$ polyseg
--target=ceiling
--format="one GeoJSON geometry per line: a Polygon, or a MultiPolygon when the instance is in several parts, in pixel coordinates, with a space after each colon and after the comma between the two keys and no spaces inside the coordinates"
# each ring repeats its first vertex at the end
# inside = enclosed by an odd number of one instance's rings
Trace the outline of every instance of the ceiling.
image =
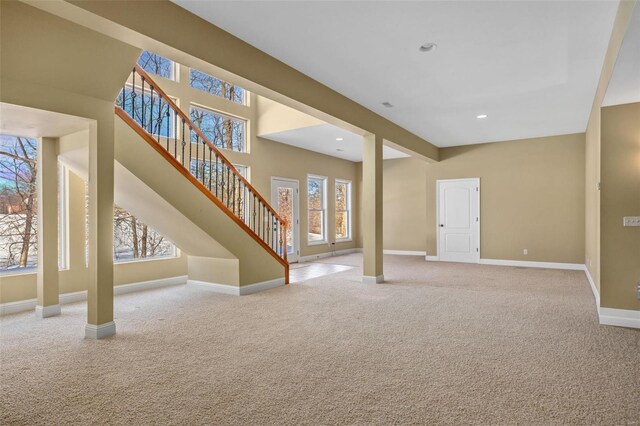
{"type": "Polygon", "coordinates": [[[21,106],[4,103],[0,103],[0,133],[3,134],[37,138],[38,137],[59,137],[73,133],[88,128],[93,121],[89,119],[73,116],[21,106]]]}
{"type": "MultiPolygon", "coordinates": [[[[331,156],[357,162],[362,161],[363,144],[363,140],[362,136],[346,131],[330,124],[323,124],[288,130],[275,133],[259,135],[261,137],[289,145],[331,156]],[[341,141],[335,140],[341,137],[341,141]]],[[[383,146],[383,159],[390,159],[410,157],[409,155],[387,146],[383,146]]]]}
{"type": "Polygon", "coordinates": [[[624,104],[636,102],[640,102],[640,6],[636,4],[631,20],[629,28],[626,34],[616,61],[614,71],[609,83],[603,102],[603,106],[607,106],[624,104]]]}
{"type": "Polygon", "coordinates": [[[440,147],[581,132],[585,130],[609,39],[618,2],[612,1],[579,2],[561,1],[464,2],[460,1],[423,2],[225,1],[210,2],[174,0],[176,3],[440,147]],[[437,43],[437,50],[426,53],[420,52],[418,47],[427,42],[437,43]],[[391,102],[392,108],[383,107],[382,102],[391,102]],[[476,119],[479,114],[489,115],[484,119],[476,119]]]}

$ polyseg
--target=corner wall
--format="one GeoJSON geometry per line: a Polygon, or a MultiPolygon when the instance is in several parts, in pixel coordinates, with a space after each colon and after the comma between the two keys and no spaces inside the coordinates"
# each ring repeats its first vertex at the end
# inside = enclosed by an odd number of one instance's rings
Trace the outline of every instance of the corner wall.
{"type": "Polygon", "coordinates": [[[603,108],[601,114],[601,215],[600,220],[601,258],[600,262],[601,294],[601,307],[634,310],[640,311],[640,301],[636,295],[636,283],[640,282],[640,228],[622,226],[624,216],[640,216],[640,102],[603,108]]]}

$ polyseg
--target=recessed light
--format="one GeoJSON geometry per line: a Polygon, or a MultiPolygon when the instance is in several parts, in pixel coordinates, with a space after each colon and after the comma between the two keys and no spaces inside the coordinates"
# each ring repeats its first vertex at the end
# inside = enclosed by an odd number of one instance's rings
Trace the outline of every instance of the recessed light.
{"type": "Polygon", "coordinates": [[[485,114],[479,114],[481,115],[477,115],[476,118],[478,119],[482,119],[487,118],[487,115],[485,114]]]}
{"type": "Polygon", "coordinates": [[[431,52],[436,50],[437,48],[437,44],[433,43],[425,43],[419,47],[419,51],[424,52],[431,52]]]}
{"type": "Polygon", "coordinates": [[[388,108],[392,108],[393,106],[390,102],[386,101],[381,103],[383,104],[382,105],[388,108]]]}
{"type": "Polygon", "coordinates": [[[336,137],[336,141],[343,141],[343,138],[342,137],[338,137],[337,139],[336,137]]]}

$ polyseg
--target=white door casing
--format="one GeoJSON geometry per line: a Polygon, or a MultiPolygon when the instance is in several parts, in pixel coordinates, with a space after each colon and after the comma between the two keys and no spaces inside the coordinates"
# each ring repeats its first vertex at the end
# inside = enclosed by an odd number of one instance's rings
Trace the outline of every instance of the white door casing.
{"type": "Polygon", "coordinates": [[[278,177],[271,177],[271,205],[284,219],[288,221],[287,250],[287,258],[290,263],[298,262],[300,248],[299,237],[299,184],[298,180],[278,177]],[[279,202],[280,195],[289,194],[292,198],[292,202],[289,207],[292,211],[288,212],[281,211],[284,206],[279,202]]]}
{"type": "Polygon", "coordinates": [[[437,180],[437,197],[438,257],[440,261],[479,263],[480,257],[480,178],[471,178],[467,179],[437,180]]]}

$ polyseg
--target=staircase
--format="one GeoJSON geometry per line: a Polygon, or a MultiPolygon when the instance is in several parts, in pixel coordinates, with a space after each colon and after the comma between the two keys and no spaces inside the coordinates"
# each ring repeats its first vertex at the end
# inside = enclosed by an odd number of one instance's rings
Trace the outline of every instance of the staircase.
{"type": "MultiPolygon", "coordinates": [[[[116,100],[115,114],[127,125],[170,165],[222,212],[231,219],[239,231],[249,236],[284,267],[285,283],[289,284],[289,265],[287,259],[286,239],[287,223],[239,172],[232,164],[189,118],[142,68],[136,65],[116,100]]],[[[138,161],[144,161],[141,157],[138,161]]]]}

